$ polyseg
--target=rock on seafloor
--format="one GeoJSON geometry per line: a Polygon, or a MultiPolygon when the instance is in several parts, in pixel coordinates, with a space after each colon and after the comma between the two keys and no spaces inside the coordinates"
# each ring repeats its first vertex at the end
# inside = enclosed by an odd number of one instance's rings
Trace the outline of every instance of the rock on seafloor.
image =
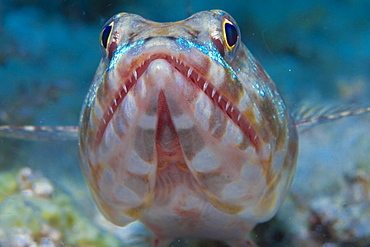
{"type": "Polygon", "coordinates": [[[262,235],[263,240],[261,246],[290,246],[317,247],[321,246],[330,247],[365,247],[370,246],[370,135],[370,114],[361,116],[347,118],[314,127],[300,135],[300,150],[297,167],[297,171],[290,193],[275,218],[270,222],[259,225],[255,231],[256,235],[262,235]]]}
{"type": "Polygon", "coordinates": [[[90,220],[84,217],[81,212],[77,211],[72,201],[66,194],[59,192],[47,178],[43,177],[40,173],[34,172],[29,168],[23,168],[16,172],[12,171],[8,172],[4,172],[0,174],[0,246],[8,247],[34,247],[38,246],[43,247],[66,246],[102,246],[121,246],[120,242],[111,234],[102,231],[92,224],[90,220]]]}

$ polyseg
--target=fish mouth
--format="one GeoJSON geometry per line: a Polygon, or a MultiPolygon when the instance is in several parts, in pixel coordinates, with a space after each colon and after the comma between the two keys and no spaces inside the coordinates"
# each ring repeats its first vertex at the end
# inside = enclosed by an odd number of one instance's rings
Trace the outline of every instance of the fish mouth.
{"type": "Polygon", "coordinates": [[[128,76],[125,77],[125,79],[109,104],[103,115],[96,134],[95,143],[94,147],[98,147],[102,140],[105,131],[115,112],[122,102],[125,97],[138,80],[148,68],[152,62],[158,59],[162,59],[166,61],[186,79],[191,83],[204,92],[213,102],[216,105],[233,121],[248,138],[257,151],[259,150],[261,145],[259,137],[252,125],[239,109],[219,90],[204,76],[198,70],[181,59],[180,59],[175,56],[163,53],[157,53],[148,56],[140,63],[130,71],[126,71],[128,76]]]}

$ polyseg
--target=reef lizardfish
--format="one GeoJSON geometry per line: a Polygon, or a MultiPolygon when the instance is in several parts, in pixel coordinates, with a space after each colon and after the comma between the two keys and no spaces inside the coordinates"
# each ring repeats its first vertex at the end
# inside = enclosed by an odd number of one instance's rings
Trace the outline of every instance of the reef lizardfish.
{"type": "Polygon", "coordinates": [[[192,237],[216,239],[232,243],[236,246],[249,246],[248,233],[256,223],[268,220],[275,214],[291,184],[296,162],[298,143],[296,130],[292,119],[273,82],[241,42],[239,29],[233,18],[223,11],[216,10],[198,13],[183,21],[171,23],[158,23],[146,20],[139,16],[125,13],[118,14],[108,21],[101,34],[101,45],[103,57],[84,104],[79,128],[80,154],[84,175],[95,200],[104,215],[114,224],[125,225],[136,220],[142,221],[156,236],[155,243],[171,241],[175,237],[192,237]]]}
{"type": "MultiPolygon", "coordinates": [[[[196,13],[185,20],[171,23],[157,23],[133,14],[120,13],[110,19],[101,32],[102,59],[83,106],[78,128],[18,127],[3,126],[0,131],[2,135],[47,137],[52,133],[73,138],[79,136],[81,166],[87,183],[95,201],[106,218],[120,227],[139,219],[154,233],[153,246],[165,246],[175,238],[204,238],[224,241],[231,246],[255,246],[247,235],[257,223],[266,221],[274,216],[290,187],[296,166],[298,143],[296,126],[311,121],[303,119],[299,122],[294,121],[274,83],[242,42],[239,29],[234,19],[228,13],[218,10],[196,13]]],[[[369,111],[369,108],[318,118],[322,120],[369,111]]]]}

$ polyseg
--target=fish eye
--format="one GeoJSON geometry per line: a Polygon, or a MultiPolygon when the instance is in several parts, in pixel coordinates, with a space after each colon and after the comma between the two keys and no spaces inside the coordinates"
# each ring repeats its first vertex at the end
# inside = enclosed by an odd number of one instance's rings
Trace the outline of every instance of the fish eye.
{"type": "Polygon", "coordinates": [[[112,33],[113,25],[114,27],[114,22],[111,22],[111,23],[105,26],[102,31],[100,37],[100,41],[102,46],[106,49],[112,33]]]}
{"type": "Polygon", "coordinates": [[[235,46],[239,38],[239,34],[237,29],[234,24],[230,21],[226,19],[223,22],[223,38],[225,43],[228,50],[232,50],[235,46]]]}

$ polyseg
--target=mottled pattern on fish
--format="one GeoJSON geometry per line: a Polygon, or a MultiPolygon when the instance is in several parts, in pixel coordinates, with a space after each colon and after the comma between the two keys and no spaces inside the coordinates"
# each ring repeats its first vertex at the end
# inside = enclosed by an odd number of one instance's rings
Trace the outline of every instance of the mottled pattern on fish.
{"type": "Polygon", "coordinates": [[[290,186],[295,169],[298,145],[297,134],[293,121],[278,90],[270,78],[241,41],[239,28],[231,16],[219,10],[197,13],[185,20],[172,23],[155,23],[136,15],[124,13],[118,14],[108,21],[102,32],[101,39],[103,57],[82,109],[79,132],[81,166],[92,194],[101,211],[111,222],[122,226],[136,220],[142,221],[156,236],[153,244],[161,245],[176,237],[192,237],[218,239],[236,246],[252,246],[247,234],[255,224],[269,219],[275,214],[290,186]]]}

